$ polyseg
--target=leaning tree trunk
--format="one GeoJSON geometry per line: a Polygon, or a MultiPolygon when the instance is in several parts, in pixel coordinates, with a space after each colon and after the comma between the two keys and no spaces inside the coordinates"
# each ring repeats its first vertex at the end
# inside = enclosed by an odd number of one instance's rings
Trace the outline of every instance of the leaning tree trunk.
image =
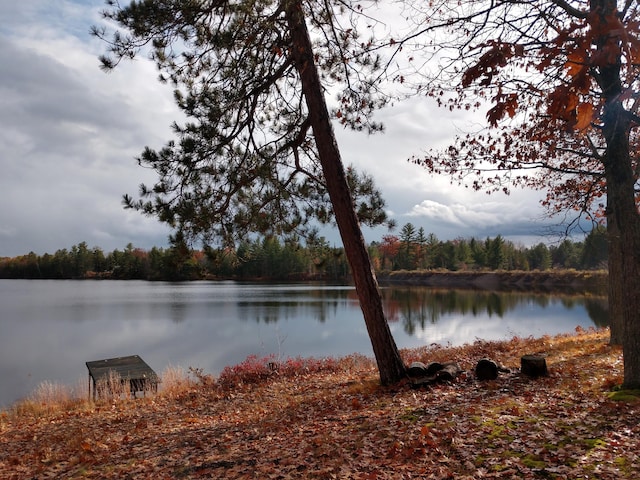
{"type": "Polygon", "coordinates": [[[607,190],[607,223],[609,243],[609,301],[612,317],[613,341],[621,340],[624,359],[624,387],[640,388],[640,218],[635,197],[635,180],[631,161],[629,140],[630,130],[635,119],[625,109],[621,99],[623,91],[621,76],[621,55],[619,43],[611,41],[613,25],[610,20],[617,18],[616,2],[611,0],[590,0],[591,20],[594,30],[604,33],[594,39],[600,57],[610,59],[607,63],[598,67],[597,79],[605,102],[602,118],[602,131],[607,146],[603,159],[607,190]]]}
{"type": "Polygon", "coordinates": [[[284,0],[286,16],[290,31],[292,43],[292,54],[301,79],[303,92],[308,109],[311,124],[330,199],[353,277],[360,304],[379,370],[381,383],[385,385],[396,382],[405,376],[405,367],[397,348],[384,315],[382,299],[361,230],[330,119],[317,69],[314,60],[312,45],[306,25],[301,3],[295,0],[284,0]]]}

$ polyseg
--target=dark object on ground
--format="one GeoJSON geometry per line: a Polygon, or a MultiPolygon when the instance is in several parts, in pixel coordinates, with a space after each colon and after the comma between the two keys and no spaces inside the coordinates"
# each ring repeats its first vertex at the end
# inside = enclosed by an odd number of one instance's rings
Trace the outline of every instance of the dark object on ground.
{"type": "Polygon", "coordinates": [[[421,362],[413,362],[408,370],[408,374],[411,379],[412,387],[416,388],[430,385],[436,383],[454,381],[456,378],[462,371],[456,363],[452,362],[441,364],[437,362],[433,362],[426,366],[421,362]]]}
{"type": "Polygon", "coordinates": [[[407,375],[412,378],[420,377],[421,376],[425,376],[427,371],[427,366],[422,362],[412,362],[407,369],[407,375]]]}
{"type": "Polygon", "coordinates": [[[496,362],[486,358],[482,358],[484,359],[479,360],[476,366],[475,370],[475,374],[478,380],[495,380],[498,376],[499,368],[496,362]]]}
{"type": "Polygon", "coordinates": [[[521,357],[521,373],[528,376],[533,377],[546,376],[548,372],[545,358],[539,355],[525,355],[521,357]]]}
{"type": "Polygon", "coordinates": [[[409,377],[413,378],[436,375],[436,373],[444,368],[444,365],[438,362],[432,362],[426,365],[422,362],[413,362],[406,371],[409,377]]]}
{"type": "Polygon", "coordinates": [[[436,376],[439,381],[453,381],[462,371],[456,363],[452,362],[449,362],[442,365],[442,369],[441,369],[436,372],[436,376]]]}

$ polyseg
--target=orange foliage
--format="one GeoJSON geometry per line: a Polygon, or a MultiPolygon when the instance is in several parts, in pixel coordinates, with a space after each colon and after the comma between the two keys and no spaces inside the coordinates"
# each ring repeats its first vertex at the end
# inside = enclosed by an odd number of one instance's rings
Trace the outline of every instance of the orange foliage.
{"type": "Polygon", "coordinates": [[[640,3],[627,1],[623,11],[616,10],[616,2],[601,1],[577,2],[578,8],[566,2],[532,2],[530,11],[526,16],[510,1],[451,1],[459,7],[454,21],[447,10],[416,5],[415,9],[423,15],[428,26],[423,32],[447,32],[450,37],[435,37],[424,43],[434,49],[436,59],[444,52],[453,59],[426,83],[430,95],[451,109],[487,108],[486,118],[490,126],[500,130],[478,132],[457,138],[454,145],[442,151],[433,150],[423,158],[412,158],[414,162],[437,174],[448,174],[461,183],[485,192],[508,191],[508,186],[548,190],[544,203],[552,213],[568,209],[585,212],[593,218],[602,214],[600,199],[605,193],[603,156],[607,146],[603,132],[605,104],[618,101],[626,111],[620,121],[628,122],[633,168],[637,173],[640,117],[637,93],[640,89],[640,3]],[[466,33],[463,37],[458,33],[463,26],[466,33]]]}

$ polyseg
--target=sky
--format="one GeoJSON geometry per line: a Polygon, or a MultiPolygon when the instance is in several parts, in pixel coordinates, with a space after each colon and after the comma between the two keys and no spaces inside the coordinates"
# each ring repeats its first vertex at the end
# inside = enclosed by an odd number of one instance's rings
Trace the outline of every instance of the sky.
{"type": "MultiPolygon", "coordinates": [[[[153,183],[154,172],[137,165],[135,159],[146,145],[158,149],[173,137],[169,125],[182,116],[173,102],[171,88],[158,82],[155,66],[143,57],[122,64],[108,75],[99,69],[98,55],[104,52],[104,45],[89,35],[90,25],[100,25],[103,0],[0,0],[0,241],[0,257],[11,257],[34,252],[40,255],[86,242],[89,247],[99,247],[106,252],[124,248],[129,243],[144,249],[167,246],[168,227],[137,212],[122,209],[122,194],[137,194],[139,183],[153,183]]],[[[344,162],[371,174],[386,200],[389,213],[400,228],[409,222],[442,240],[502,236],[523,245],[553,241],[546,235],[560,220],[547,218],[539,202],[544,193],[520,190],[490,196],[451,184],[449,177],[433,177],[406,159],[430,148],[447,146],[456,134],[469,127],[471,119],[438,108],[425,99],[415,99],[381,111],[377,119],[385,124],[385,133],[371,136],[334,126],[344,162]]],[[[386,229],[363,230],[367,241],[380,240],[386,229]]],[[[341,244],[336,230],[323,229],[321,233],[333,244],[341,244]]]]}

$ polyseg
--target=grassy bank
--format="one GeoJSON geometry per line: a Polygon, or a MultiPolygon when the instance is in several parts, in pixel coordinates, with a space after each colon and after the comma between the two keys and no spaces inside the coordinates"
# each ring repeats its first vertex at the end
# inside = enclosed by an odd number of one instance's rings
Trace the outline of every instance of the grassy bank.
{"type": "Polygon", "coordinates": [[[638,478],[640,471],[640,428],[638,421],[640,406],[636,392],[614,392],[622,377],[621,350],[607,345],[607,331],[581,331],[574,334],[536,339],[517,339],[501,342],[483,342],[452,348],[436,347],[402,351],[405,361],[456,361],[466,372],[456,382],[417,390],[404,383],[390,388],[379,387],[375,367],[369,359],[356,356],[335,360],[295,359],[282,363],[254,358],[225,371],[215,380],[199,371],[166,380],[163,393],[136,400],[122,399],[16,407],[0,415],[0,478],[179,478],[339,479],[480,478],[596,478],[603,479],[638,478]],[[536,380],[522,377],[517,370],[521,355],[531,353],[545,354],[550,375],[536,380]],[[512,369],[494,381],[478,382],[472,374],[476,361],[487,356],[512,369]]]}

